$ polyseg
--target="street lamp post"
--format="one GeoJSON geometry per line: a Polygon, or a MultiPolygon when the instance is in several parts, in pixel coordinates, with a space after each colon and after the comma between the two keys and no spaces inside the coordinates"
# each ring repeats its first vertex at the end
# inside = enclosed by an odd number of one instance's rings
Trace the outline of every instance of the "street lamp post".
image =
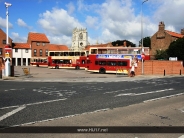
{"type": "Polygon", "coordinates": [[[6,19],[7,17],[6,22],[6,35],[7,33],[6,42],[7,46],[9,44],[8,37],[8,17],[9,15],[8,10],[8,6],[9,8],[12,4],[5,2],[6,10],[6,19]]]}
{"type": "MultiPolygon", "coordinates": [[[[149,0],[145,0],[142,2],[141,9],[141,40],[142,40],[141,44],[142,54],[144,53],[143,38],[143,13],[142,8],[144,3],[148,1],[149,0]]],[[[144,73],[144,61],[143,60],[145,59],[142,58],[142,76],[144,73]]]]}
{"type": "MultiPolygon", "coordinates": [[[[6,44],[5,48],[7,48],[4,50],[11,48],[9,46],[8,31],[8,17],[9,15],[8,10],[8,6],[9,8],[12,4],[5,2],[6,12],[6,44]]],[[[5,76],[9,76],[10,74],[10,61],[9,52],[7,52],[5,53],[9,56],[6,57],[5,55],[5,76]]]]}

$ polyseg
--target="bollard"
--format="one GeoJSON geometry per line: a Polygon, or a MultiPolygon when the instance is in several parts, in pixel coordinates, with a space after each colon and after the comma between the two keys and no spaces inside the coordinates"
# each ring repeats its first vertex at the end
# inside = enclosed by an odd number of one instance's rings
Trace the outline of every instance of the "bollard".
{"type": "Polygon", "coordinates": [[[180,70],[180,76],[181,74],[181,68],[180,70]]]}
{"type": "Polygon", "coordinates": [[[165,75],[165,69],[164,71],[164,77],[165,75]]]}

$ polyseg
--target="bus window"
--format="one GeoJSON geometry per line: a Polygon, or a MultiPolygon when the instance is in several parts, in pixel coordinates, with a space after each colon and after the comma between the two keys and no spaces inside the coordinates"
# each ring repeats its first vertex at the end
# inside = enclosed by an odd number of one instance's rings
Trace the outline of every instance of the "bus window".
{"type": "Polygon", "coordinates": [[[69,56],[74,56],[74,52],[69,52],[69,56]]]}
{"type": "Polygon", "coordinates": [[[118,66],[127,66],[127,61],[118,61],[118,66]]]}
{"type": "Polygon", "coordinates": [[[59,52],[55,52],[55,56],[59,56],[59,52]]]}
{"type": "MultiPolygon", "coordinates": [[[[98,65],[98,61],[95,61],[95,65],[98,65]]],[[[90,64],[90,61],[89,62],[90,64]]]]}
{"type": "Polygon", "coordinates": [[[68,56],[68,52],[64,52],[64,56],[68,56]]]}
{"type": "Polygon", "coordinates": [[[108,61],[107,64],[109,66],[116,66],[116,61],[108,61]]]}
{"type": "Polygon", "coordinates": [[[81,52],[81,56],[85,56],[85,52],[81,52]]]}
{"type": "Polygon", "coordinates": [[[99,65],[106,65],[106,61],[99,61],[99,65]]]}
{"type": "Polygon", "coordinates": [[[128,54],[128,53],[127,49],[118,49],[118,54],[128,54]]]}
{"type": "Polygon", "coordinates": [[[98,54],[107,54],[107,49],[98,49],[98,54]]]}
{"type": "Polygon", "coordinates": [[[75,52],[75,56],[80,56],[80,52],[75,52]]]}
{"type": "Polygon", "coordinates": [[[54,52],[49,52],[49,56],[54,56],[54,52]]]}
{"type": "Polygon", "coordinates": [[[91,49],[91,54],[97,54],[97,49],[91,49]]]}
{"type": "Polygon", "coordinates": [[[107,52],[107,54],[117,54],[117,49],[108,49],[107,52]]]}
{"type": "Polygon", "coordinates": [[[63,52],[59,52],[59,55],[62,56],[65,54],[63,52]]]}

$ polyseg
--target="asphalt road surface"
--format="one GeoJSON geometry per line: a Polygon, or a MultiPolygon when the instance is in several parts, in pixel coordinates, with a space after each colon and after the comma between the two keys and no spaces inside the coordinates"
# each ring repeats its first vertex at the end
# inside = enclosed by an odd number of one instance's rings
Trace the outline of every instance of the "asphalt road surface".
{"type": "MultiPolygon", "coordinates": [[[[119,107],[128,107],[132,105],[136,105],[147,102],[156,100],[160,100],[166,98],[180,96],[184,94],[184,77],[173,77],[169,78],[159,78],[155,79],[126,81],[114,82],[30,82],[8,81],[0,81],[0,126],[5,127],[35,124],[41,122],[52,120],[56,120],[59,118],[69,118],[75,116],[91,113],[109,111],[113,109],[117,109],[119,107]]],[[[95,120],[100,122],[101,118],[95,120]]],[[[164,116],[159,116],[160,118],[164,118],[164,116]]],[[[63,123],[63,127],[67,124],[63,123]]]]}

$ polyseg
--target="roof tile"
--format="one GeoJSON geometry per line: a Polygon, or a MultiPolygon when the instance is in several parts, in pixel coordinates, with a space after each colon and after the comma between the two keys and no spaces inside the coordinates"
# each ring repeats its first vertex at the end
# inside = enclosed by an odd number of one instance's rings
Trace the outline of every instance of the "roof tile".
{"type": "Polygon", "coordinates": [[[26,43],[12,43],[13,47],[13,49],[30,49],[30,47],[31,49],[30,44],[26,43]]]}
{"type": "Polygon", "coordinates": [[[180,38],[184,37],[184,35],[174,32],[166,30],[165,31],[172,36],[179,38],[180,38]]]}
{"type": "Polygon", "coordinates": [[[65,51],[69,50],[67,46],[65,45],[59,45],[53,44],[49,44],[49,51],[65,51]]]}
{"type": "Polygon", "coordinates": [[[34,33],[30,32],[28,35],[29,40],[32,41],[45,42],[51,43],[50,42],[45,34],[39,33],[34,33]]]}

